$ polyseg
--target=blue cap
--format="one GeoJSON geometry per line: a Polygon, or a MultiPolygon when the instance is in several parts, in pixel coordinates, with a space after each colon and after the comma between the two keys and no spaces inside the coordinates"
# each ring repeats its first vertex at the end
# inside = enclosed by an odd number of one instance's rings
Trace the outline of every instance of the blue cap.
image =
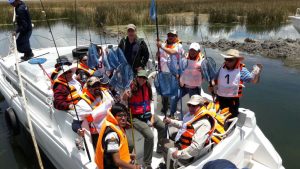
{"type": "Polygon", "coordinates": [[[238,169],[233,163],[225,159],[216,159],[218,160],[210,161],[203,166],[203,169],[238,169]]]}

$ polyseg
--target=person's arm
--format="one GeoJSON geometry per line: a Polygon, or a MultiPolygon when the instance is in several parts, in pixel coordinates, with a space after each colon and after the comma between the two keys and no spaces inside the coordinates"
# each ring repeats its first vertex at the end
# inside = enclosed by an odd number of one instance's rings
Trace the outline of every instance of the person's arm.
{"type": "Polygon", "coordinates": [[[71,106],[74,104],[68,104],[70,103],[66,102],[66,98],[68,97],[69,93],[69,91],[67,87],[63,85],[59,84],[54,90],[54,107],[59,110],[71,110],[73,108],[74,110],[74,106],[71,106]]]}
{"type": "Polygon", "coordinates": [[[260,75],[262,69],[262,65],[260,64],[256,64],[258,65],[254,65],[252,72],[250,73],[247,68],[243,67],[241,71],[241,80],[244,82],[249,83],[251,82],[255,84],[259,81],[260,75]]]}
{"type": "Polygon", "coordinates": [[[211,126],[210,122],[206,119],[203,119],[194,124],[195,131],[196,131],[192,139],[192,141],[191,145],[184,149],[179,151],[174,152],[174,156],[178,158],[184,159],[188,159],[197,155],[201,151],[207,141],[208,135],[209,130],[210,132],[211,126]]]}
{"type": "Polygon", "coordinates": [[[17,9],[18,17],[17,15],[18,19],[18,25],[16,31],[16,33],[22,32],[26,32],[27,31],[29,27],[29,23],[27,23],[27,20],[30,20],[30,18],[25,18],[28,17],[29,17],[28,12],[25,6],[23,5],[18,8],[17,9]]]}
{"type": "Polygon", "coordinates": [[[167,54],[172,55],[173,55],[178,53],[179,52],[175,49],[166,48],[163,44],[162,46],[162,42],[158,41],[157,42],[157,47],[161,49],[167,53],[167,54]]]}
{"type": "Polygon", "coordinates": [[[118,168],[127,169],[139,169],[142,167],[139,165],[135,165],[127,163],[120,159],[119,152],[115,153],[112,154],[113,160],[116,166],[120,167],[118,168]]]}
{"type": "Polygon", "coordinates": [[[145,42],[143,40],[141,43],[141,54],[142,58],[141,59],[141,63],[140,61],[141,65],[140,66],[144,68],[145,67],[147,66],[147,63],[149,59],[149,51],[147,46],[145,42]]]}

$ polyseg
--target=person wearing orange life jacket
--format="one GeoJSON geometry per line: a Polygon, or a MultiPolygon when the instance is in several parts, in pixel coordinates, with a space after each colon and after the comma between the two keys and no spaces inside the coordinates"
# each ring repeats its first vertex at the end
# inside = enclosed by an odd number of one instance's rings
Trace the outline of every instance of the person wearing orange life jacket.
{"type": "MultiPolygon", "coordinates": [[[[161,153],[162,141],[165,137],[164,131],[165,125],[156,114],[151,114],[151,108],[150,103],[152,99],[152,94],[151,87],[147,79],[147,74],[146,70],[139,70],[136,77],[130,86],[132,90],[125,92],[123,99],[125,100],[129,100],[129,108],[133,118],[132,122],[135,129],[139,131],[144,137],[144,145],[145,145],[143,162],[144,161],[145,168],[151,168],[152,158],[154,143],[154,138],[153,133],[150,127],[154,126],[157,130],[158,134],[157,153],[161,153]]],[[[133,147],[131,141],[129,144],[132,149],[133,147]]]]}
{"type": "Polygon", "coordinates": [[[109,109],[107,115],[102,124],[102,126],[99,132],[99,137],[96,150],[95,157],[95,162],[99,169],[117,169],[121,168],[134,169],[138,169],[142,167],[139,165],[134,165],[129,162],[134,159],[134,156],[129,154],[128,142],[126,134],[125,129],[127,123],[127,119],[128,113],[126,106],[120,103],[116,103],[109,109]]]}
{"type": "Polygon", "coordinates": [[[93,75],[95,71],[94,69],[90,69],[87,64],[88,62],[88,56],[86,55],[81,55],[79,59],[79,63],[78,68],[76,72],[76,75],[79,75],[79,79],[78,80],[82,85],[82,86],[86,83],[87,79],[93,75]]]}
{"type": "Polygon", "coordinates": [[[206,109],[206,105],[207,101],[199,95],[193,95],[187,103],[189,110],[185,115],[182,121],[175,120],[170,118],[164,118],[164,122],[179,129],[176,135],[175,139],[175,143],[172,141],[164,145],[165,158],[166,160],[166,152],[171,151],[172,157],[176,159],[184,159],[187,163],[200,153],[202,149],[208,142],[214,130],[215,126],[215,121],[213,117],[211,112],[206,109]],[[171,147],[177,147],[177,150],[171,147]]]}
{"type": "Polygon", "coordinates": [[[76,67],[72,66],[64,65],[59,69],[61,69],[58,73],[56,80],[53,83],[52,89],[54,93],[54,99],[53,104],[54,102],[54,107],[59,110],[65,110],[65,111],[74,109],[74,105],[80,100],[80,95],[82,94],[81,89],[82,91],[81,84],[73,77],[76,67]]]}
{"type": "Polygon", "coordinates": [[[251,82],[255,84],[259,81],[260,74],[263,66],[259,64],[254,65],[251,73],[248,70],[242,62],[244,57],[240,55],[239,51],[234,49],[230,49],[225,54],[221,54],[225,60],[224,64],[220,67],[219,71],[215,79],[215,92],[217,96],[217,100],[220,104],[220,109],[224,108],[229,107],[231,113],[232,113],[233,117],[237,117],[239,113],[238,110],[240,102],[239,99],[242,95],[242,91],[243,83],[249,83],[251,82]]]}
{"type": "MultiPolygon", "coordinates": [[[[184,52],[184,50],[180,41],[178,37],[177,31],[173,29],[171,29],[167,34],[167,40],[163,43],[159,41],[157,41],[157,46],[159,50],[156,54],[157,57],[160,58],[160,67],[162,72],[170,72],[169,66],[170,66],[178,70],[178,63],[173,63],[172,61],[169,65],[168,63],[170,59],[170,56],[174,56],[179,60],[183,56],[184,52]]],[[[169,98],[167,97],[162,97],[162,103],[163,107],[162,107],[161,111],[164,115],[168,111],[169,103],[169,98]]],[[[180,71],[174,75],[178,78],[179,78],[180,71]]]]}
{"type": "Polygon", "coordinates": [[[72,126],[72,130],[77,133],[82,137],[84,133],[82,128],[85,128],[89,130],[92,136],[92,142],[94,147],[95,147],[98,139],[98,131],[97,131],[99,128],[101,123],[105,117],[108,109],[110,108],[113,103],[112,101],[104,98],[100,87],[101,84],[99,78],[95,77],[90,77],[87,81],[87,82],[85,86],[86,90],[84,92],[81,96],[81,100],[75,105],[77,111],[72,113],[70,113],[74,115],[72,126]],[[80,120],[77,119],[76,112],[78,116],[80,120]]]}

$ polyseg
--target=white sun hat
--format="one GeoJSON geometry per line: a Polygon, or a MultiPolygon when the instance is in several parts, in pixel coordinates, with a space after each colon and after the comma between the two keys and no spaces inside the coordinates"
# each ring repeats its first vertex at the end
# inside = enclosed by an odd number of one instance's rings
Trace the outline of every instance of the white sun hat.
{"type": "Polygon", "coordinates": [[[241,56],[238,50],[234,49],[229,49],[229,50],[224,53],[226,54],[220,54],[225,58],[244,58],[244,56],[241,56]]]}

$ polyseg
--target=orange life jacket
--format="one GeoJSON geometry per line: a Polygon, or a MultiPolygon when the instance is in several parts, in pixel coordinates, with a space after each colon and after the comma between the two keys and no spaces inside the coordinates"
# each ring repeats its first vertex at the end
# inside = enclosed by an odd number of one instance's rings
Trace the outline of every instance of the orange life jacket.
{"type": "MultiPolygon", "coordinates": [[[[91,106],[92,110],[93,110],[100,105],[101,105],[101,102],[94,104],[95,98],[88,90],[85,90],[85,91],[81,96],[82,99],[84,100],[91,106]]],[[[85,117],[89,124],[89,128],[91,133],[96,134],[97,132],[96,126],[93,123],[94,120],[92,115],[91,114],[85,117]]]]}
{"type": "Polygon", "coordinates": [[[77,91],[75,87],[73,86],[68,85],[65,79],[60,77],[59,77],[54,81],[53,85],[53,89],[56,88],[57,85],[60,84],[64,85],[69,88],[69,93],[71,93],[67,96],[66,101],[71,104],[73,103],[74,105],[78,103],[78,102],[81,98],[77,91]]]}
{"type": "Polygon", "coordinates": [[[104,120],[100,130],[97,145],[95,156],[95,162],[97,165],[99,169],[104,169],[104,151],[103,138],[106,130],[108,126],[109,127],[114,131],[116,132],[119,138],[120,144],[120,148],[118,154],[119,152],[120,159],[126,163],[129,163],[130,161],[130,157],[128,145],[128,141],[127,139],[125,130],[116,126],[118,126],[118,123],[114,116],[112,115],[110,111],[109,110],[106,117],[104,120]]]}
{"type": "Polygon", "coordinates": [[[82,63],[81,62],[78,66],[78,70],[83,70],[88,76],[89,77],[93,75],[95,71],[94,69],[90,69],[86,64],[82,63]]]}
{"type": "Polygon", "coordinates": [[[186,123],[186,130],[181,136],[177,143],[179,146],[181,150],[186,148],[191,145],[192,141],[192,139],[196,131],[195,130],[193,126],[193,124],[200,120],[204,118],[207,118],[209,121],[211,125],[211,128],[209,132],[208,133],[209,136],[207,140],[206,139],[206,144],[210,142],[209,141],[215,129],[215,124],[216,124],[215,120],[212,115],[213,113],[209,111],[204,107],[202,107],[196,114],[193,119],[186,123]]]}
{"type": "Polygon", "coordinates": [[[51,73],[51,80],[55,80],[57,77],[58,73],[60,69],[60,67],[56,67],[58,68],[54,68],[56,69],[52,71],[54,72],[51,73]]]}
{"type": "MultiPolygon", "coordinates": [[[[218,102],[215,103],[211,102],[207,105],[207,111],[208,109],[211,113],[212,111],[212,115],[216,121],[215,129],[214,133],[221,134],[225,133],[225,125],[226,121],[230,118],[232,114],[229,112],[229,108],[225,108],[221,110],[220,109],[219,110],[220,106],[218,102]]],[[[221,137],[213,135],[212,134],[211,140],[217,144],[223,139],[222,135],[221,137]]]]}

